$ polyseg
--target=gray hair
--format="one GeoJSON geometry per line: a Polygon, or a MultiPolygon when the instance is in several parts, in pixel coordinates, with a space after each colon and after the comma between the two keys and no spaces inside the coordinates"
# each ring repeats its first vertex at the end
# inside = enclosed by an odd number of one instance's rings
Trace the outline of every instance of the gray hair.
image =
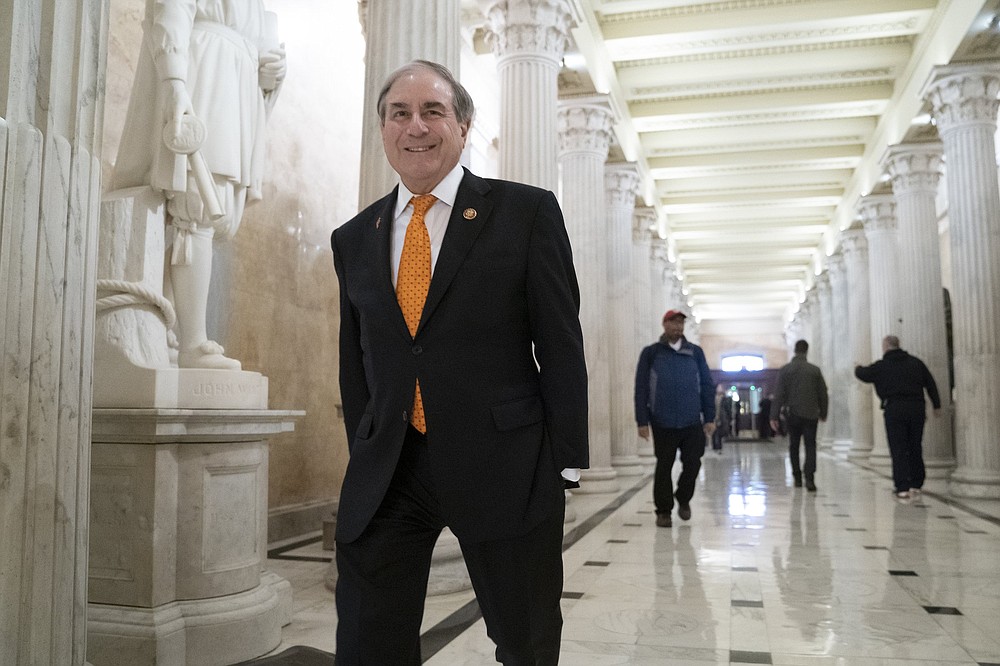
{"type": "Polygon", "coordinates": [[[380,91],[377,102],[377,109],[381,124],[384,124],[386,113],[386,96],[393,85],[402,77],[416,70],[428,70],[438,75],[450,86],[453,96],[453,109],[457,121],[461,124],[471,123],[475,112],[474,103],[471,96],[446,66],[426,60],[415,60],[397,69],[388,76],[380,91]]]}

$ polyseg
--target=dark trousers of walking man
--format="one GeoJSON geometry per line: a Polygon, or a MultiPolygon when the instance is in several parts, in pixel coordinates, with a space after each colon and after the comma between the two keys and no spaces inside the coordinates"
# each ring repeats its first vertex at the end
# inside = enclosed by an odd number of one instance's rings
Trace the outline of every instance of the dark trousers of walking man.
{"type": "Polygon", "coordinates": [[[656,512],[669,515],[672,511],[675,497],[681,506],[688,504],[693,496],[697,479],[705,449],[705,435],[701,423],[682,428],[662,428],[651,424],[655,454],[657,461],[654,477],[653,495],[656,512]],[[672,467],[677,456],[679,450],[682,468],[678,479],[676,492],[674,492],[672,480],[672,467]]]}
{"type": "Polygon", "coordinates": [[[909,401],[897,400],[886,406],[884,416],[888,443],[891,455],[894,486],[897,493],[921,489],[925,478],[925,469],[922,457],[922,436],[926,418],[925,406],[922,399],[909,401]]]}
{"type": "Polygon", "coordinates": [[[815,490],[814,477],[816,466],[816,443],[818,420],[803,418],[790,413],[787,417],[787,425],[789,440],[789,456],[796,488],[802,485],[803,472],[808,490],[815,490]],[[800,441],[805,445],[805,459],[804,468],[800,466],[799,450],[800,441]]]}

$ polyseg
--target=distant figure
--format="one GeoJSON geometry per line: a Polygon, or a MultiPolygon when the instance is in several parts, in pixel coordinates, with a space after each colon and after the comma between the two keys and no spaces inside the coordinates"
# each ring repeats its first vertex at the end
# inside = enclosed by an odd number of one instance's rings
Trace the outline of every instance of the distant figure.
{"type": "Polygon", "coordinates": [[[278,43],[273,13],[266,12],[262,0],[147,0],[144,28],[144,40],[112,180],[112,189],[146,185],[163,193],[174,234],[164,290],[176,309],[177,362],[181,368],[240,369],[240,361],[226,357],[221,346],[207,337],[207,309],[215,240],[230,240],[239,228],[245,205],[260,199],[265,152],[264,124],[286,72],[285,51],[278,43]]]}
{"type": "Polygon", "coordinates": [[[794,345],[794,358],[779,371],[778,385],[772,406],[771,427],[777,430],[779,426],[777,416],[785,411],[789,442],[789,455],[795,487],[801,487],[803,483],[803,471],[807,490],[813,492],[817,490],[815,483],[816,457],[816,440],[818,421],[826,421],[828,406],[828,396],[827,387],[820,368],[806,361],[808,342],[799,339],[794,345]],[[800,467],[799,446],[804,439],[805,461],[804,469],[800,467]]]}
{"type": "Polygon", "coordinates": [[[635,409],[639,436],[648,440],[652,431],[656,460],[653,490],[657,527],[671,527],[671,514],[676,496],[679,517],[685,521],[691,518],[690,504],[705,448],[705,436],[712,436],[716,428],[715,391],[703,350],[683,337],[686,315],[678,310],[667,310],[662,320],[664,333],[658,341],[642,350],[637,366],[635,385],[635,409]],[[671,471],[679,450],[682,468],[674,495],[671,471]]]}
{"type": "Polygon", "coordinates": [[[742,405],[737,393],[731,396],[730,407],[732,419],[732,428],[733,436],[737,438],[739,437],[740,427],[740,416],[742,412],[742,405]]]}
{"type": "Polygon", "coordinates": [[[759,436],[761,440],[769,441],[774,433],[770,424],[770,415],[772,403],[772,399],[771,394],[769,394],[761,399],[759,403],[758,428],[759,436]]]}
{"type": "Polygon", "coordinates": [[[715,421],[716,428],[712,434],[712,448],[720,456],[722,452],[723,442],[723,438],[729,435],[731,420],[731,411],[730,400],[722,384],[718,384],[716,388],[715,401],[715,408],[716,412],[715,421]]]}
{"type": "Polygon", "coordinates": [[[925,469],[922,457],[922,436],[926,418],[924,390],[931,400],[935,417],[940,415],[941,403],[935,380],[922,360],[900,349],[899,337],[889,334],[882,340],[883,358],[868,366],[855,366],[855,376],[865,383],[873,383],[877,394],[881,401],[891,458],[895,494],[898,498],[905,499],[921,492],[925,476],[925,469]]]}

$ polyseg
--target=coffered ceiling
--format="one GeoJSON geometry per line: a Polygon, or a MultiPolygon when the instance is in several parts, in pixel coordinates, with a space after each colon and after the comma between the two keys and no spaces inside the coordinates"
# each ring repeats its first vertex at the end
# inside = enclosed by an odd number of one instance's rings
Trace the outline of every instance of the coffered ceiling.
{"type": "Polygon", "coordinates": [[[928,121],[919,94],[933,66],[960,59],[999,57],[1000,39],[996,31],[996,0],[570,0],[577,21],[560,80],[560,96],[606,94],[617,116],[615,158],[636,162],[643,176],[642,198],[660,213],[660,230],[682,277],[689,307],[699,320],[764,318],[788,320],[835,245],[840,231],[853,223],[858,198],[878,185],[885,146],[900,142],[909,131],[934,133],[932,127],[910,129],[914,119],[928,121]]]}

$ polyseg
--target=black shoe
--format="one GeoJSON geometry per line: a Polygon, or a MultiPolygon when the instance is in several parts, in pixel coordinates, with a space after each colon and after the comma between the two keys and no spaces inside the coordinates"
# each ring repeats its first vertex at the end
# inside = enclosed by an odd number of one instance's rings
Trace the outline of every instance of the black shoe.
{"type": "Polygon", "coordinates": [[[690,520],[692,514],[691,509],[689,504],[680,504],[678,508],[678,514],[681,519],[685,521],[690,520]]]}
{"type": "Polygon", "coordinates": [[[793,473],[794,481],[794,487],[802,487],[803,483],[802,482],[802,477],[801,473],[793,473]]]}
{"type": "Polygon", "coordinates": [[[812,478],[807,478],[805,483],[807,491],[812,492],[816,492],[817,488],[812,478]]]}
{"type": "Polygon", "coordinates": [[[659,513],[656,517],[656,525],[659,527],[671,527],[673,522],[669,513],[659,513]]]}

